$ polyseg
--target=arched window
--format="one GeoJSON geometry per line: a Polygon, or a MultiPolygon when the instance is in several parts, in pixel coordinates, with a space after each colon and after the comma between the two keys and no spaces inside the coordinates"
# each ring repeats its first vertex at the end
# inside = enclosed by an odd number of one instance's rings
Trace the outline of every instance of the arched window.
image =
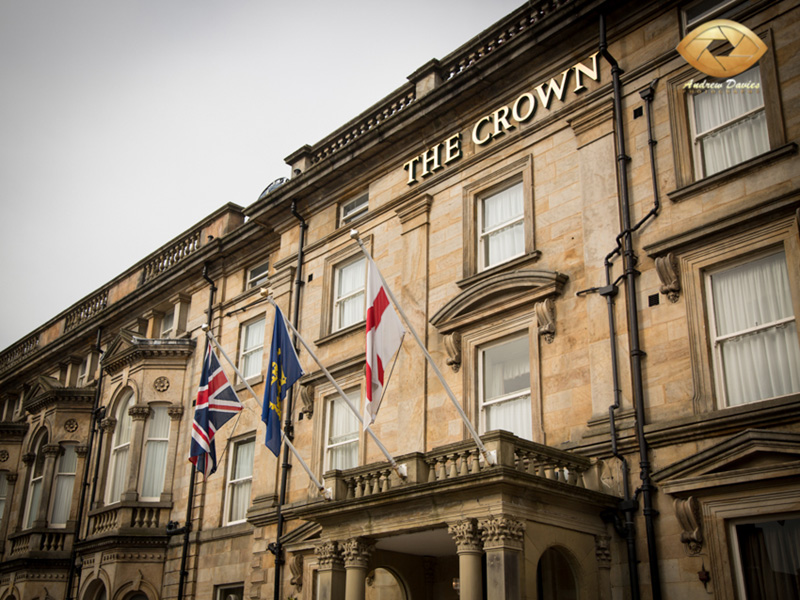
{"type": "Polygon", "coordinates": [[[63,452],[58,458],[54,483],[50,522],[50,526],[57,527],[65,527],[69,516],[77,467],[77,453],[75,444],[63,445],[63,452]]]}
{"type": "Polygon", "coordinates": [[[159,500],[164,487],[169,437],[170,421],[167,405],[152,405],[147,424],[144,454],[144,465],[141,489],[141,498],[148,500],[159,500]]]}
{"type": "Polygon", "coordinates": [[[116,416],[117,421],[111,444],[111,456],[109,472],[109,481],[107,503],[118,502],[125,488],[131,435],[131,417],[128,410],[133,404],[133,390],[127,389],[120,401],[116,416]]]}
{"type": "Polygon", "coordinates": [[[29,482],[27,500],[24,518],[24,528],[28,529],[32,527],[39,510],[44,482],[44,466],[45,458],[43,450],[48,441],[48,436],[46,431],[42,431],[34,445],[35,458],[30,468],[31,472],[29,482]]]}
{"type": "Polygon", "coordinates": [[[5,509],[8,493],[8,487],[7,472],[0,472],[0,526],[4,519],[4,515],[5,509]]]}
{"type": "Polygon", "coordinates": [[[537,569],[537,600],[578,600],[578,589],[576,577],[567,559],[559,549],[550,547],[545,551],[539,561],[537,569]]]}

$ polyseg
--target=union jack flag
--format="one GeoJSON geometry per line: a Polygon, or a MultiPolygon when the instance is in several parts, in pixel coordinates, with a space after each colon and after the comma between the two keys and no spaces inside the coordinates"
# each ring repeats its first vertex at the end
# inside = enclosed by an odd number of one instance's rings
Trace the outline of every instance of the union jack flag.
{"type": "Polygon", "coordinates": [[[189,459],[206,477],[215,472],[217,465],[214,438],[216,431],[237,413],[242,410],[242,405],[221,366],[217,356],[209,343],[203,366],[197,398],[192,429],[192,439],[189,459]]]}

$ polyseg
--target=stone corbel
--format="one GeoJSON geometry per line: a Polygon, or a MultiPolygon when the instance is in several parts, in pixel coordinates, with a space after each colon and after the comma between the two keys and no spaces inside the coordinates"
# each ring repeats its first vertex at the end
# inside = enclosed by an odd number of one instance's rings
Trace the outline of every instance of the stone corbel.
{"type": "Polygon", "coordinates": [[[300,398],[302,402],[302,407],[300,411],[306,418],[311,419],[314,411],[314,386],[310,384],[300,385],[300,398]]]}
{"type": "Polygon", "coordinates": [[[462,357],[461,334],[458,332],[453,332],[444,336],[444,344],[448,357],[445,364],[450,365],[454,372],[458,372],[460,368],[462,357]]]}
{"type": "Polygon", "coordinates": [[[703,543],[702,520],[699,504],[695,498],[691,496],[685,499],[677,497],[674,501],[674,507],[678,521],[682,529],[681,538],[681,542],[687,545],[689,555],[696,555],[701,552],[703,543]]]}
{"type": "Polygon", "coordinates": [[[609,536],[601,535],[595,535],[595,550],[597,562],[599,567],[605,569],[610,569],[612,561],[611,552],[611,539],[609,536]]]}
{"type": "Polygon", "coordinates": [[[302,554],[294,554],[289,564],[292,577],[291,576],[290,584],[295,587],[298,591],[302,590],[303,582],[303,566],[304,558],[302,554]]]}
{"type": "Polygon", "coordinates": [[[535,311],[538,323],[538,334],[543,337],[547,343],[552,343],[556,332],[555,321],[556,317],[555,312],[555,304],[551,298],[548,298],[535,304],[535,311]]]}
{"type": "Polygon", "coordinates": [[[679,298],[681,287],[675,260],[674,255],[670,253],[665,256],[655,258],[655,264],[657,273],[662,285],[660,289],[661,294],[665,294],[672,303],[676,303],[679,298]]]}

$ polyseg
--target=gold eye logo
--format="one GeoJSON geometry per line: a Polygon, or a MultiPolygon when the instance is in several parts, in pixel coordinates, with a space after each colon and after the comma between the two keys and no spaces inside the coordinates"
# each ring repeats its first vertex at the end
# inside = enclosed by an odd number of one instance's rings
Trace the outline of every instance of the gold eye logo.
{"type": "Polygon", "coordinates": [[[733,21],[722,19],[718,19],[706,23],[693,30],[679,43],[676,49],[689,64],[712,77],[730,77],[740,74],[755,64],[767,50],[766,45],[757,35],[746,27],[733,21]],[[734,48],[726,55],[714,55],[708,47],[719,41],[728,41],[734,48]]]}

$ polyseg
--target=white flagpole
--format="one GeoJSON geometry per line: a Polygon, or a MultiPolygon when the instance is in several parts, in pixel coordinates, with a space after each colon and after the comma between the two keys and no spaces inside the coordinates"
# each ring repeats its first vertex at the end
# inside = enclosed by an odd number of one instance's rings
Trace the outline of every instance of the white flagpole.
{"type": "Polygon", "coordinates": [[[399,304],[374,261],[359,237],[358,230],[350,230],[350,237],[357,242],[361,250],[368,260],[372,261],[387,294],[416,341],[422,350],[427,360],[443,386],[446,392],[462,419],[473,438],[480,451],[489,465],[496,465],[496,456],[494,451],[488,451],[482,442],[477,432],[465,413],[428,351],[409,320],[399,304]]]}
{"type": "MultiPolygon", "coordinates": [[[[407,477],[407,466],[404,464],[398,464],[363,418],[359,411],[352,403],[345,393],[303,338],[291,322],[284,317],[285,324],[294,332],[298,339],[312,358],[317,364],[342,399],[356,416],[365,429],[371,436],[394,470],[404,482],[407,477]]],[[[263,290],[262,293],[273,306],[276,306],[274,300],[267,290],[263,290]]]]}
{"type": "MultiPolygon", "coordinates": [[[[326,500],[332,499],[332,491],[319,482],[305,461],[282,430],[281,431],[282,441],[297,458],[316,487],[326,500]]],[[[218,342],[206,323],[201,326],[208,338],[220,352],[233,369],[238,377],[245,385],[258,404],[263,407],[263,403],[257,396],[252,388],[227,354],[218,342]]]]}

